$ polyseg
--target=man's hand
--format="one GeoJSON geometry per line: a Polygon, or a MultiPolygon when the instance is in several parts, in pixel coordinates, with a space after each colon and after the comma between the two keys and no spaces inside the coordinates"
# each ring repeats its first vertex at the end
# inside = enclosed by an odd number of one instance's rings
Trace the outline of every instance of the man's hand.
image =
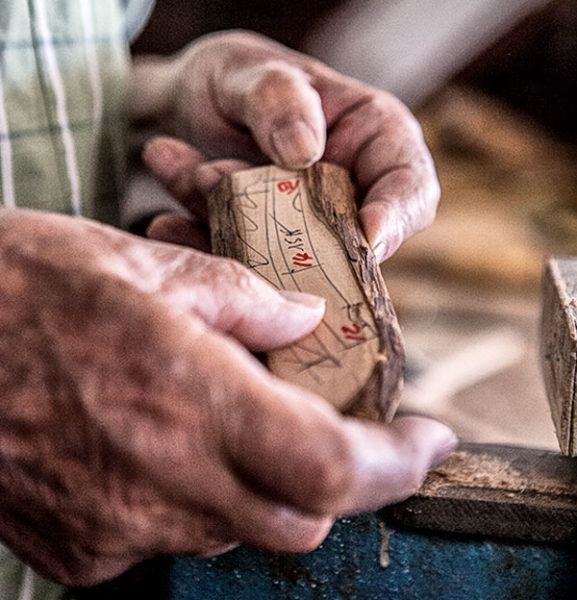
{"type": "Polygon", "coordinates": [[[242,346],[259,351],[286,344],[312,330],[323,314],[322,300],[309,296],[282,296],[236,263],[167,244],[143,240],[85,220],[23,211],[0,212],[0,299],[0,538],[43,574],[69,584],[92,584],[114,576],[139,560],[160,553],[216,554],[243,542],[279,551],[307,551],[321,543],[335,515],[375,508],[411,494],[418,487],[427,469],[453,449],[454,437],[447,427],[423,418],[405,417],[386,427],[344,418],[318,397],[274,378],[242,346]]]}
{"type": "MultiPolygon", "coordinates": [[[[359,193],[360,216],[366,235],[380,261],[391,256],[404,240],[433,221],[439,196],[439,187],[430,155],[423,140],[419,125],[406,108],[391,95],[341,75],[315,60],[257,35],[243,32],[231,32],[203,37],[174,59],[140,58],[133,69],[132,108],[135,119],[150,119],[165,132],[187,142],[209,159],[232,158],[259,164],[268,159],[288,168],[303,168],[322,158],[346,168],[351,172],[359,193]]],[[[151,142],[146,150],[145,160],[156,175],[191,211],[202,219],[205,212],[201,195],[197,193],[199,177],[190,167],[192,149],[165,138],[151,142]]],[[[226,171],[246,164],[217,163],[212,167],[226,171]]]]}

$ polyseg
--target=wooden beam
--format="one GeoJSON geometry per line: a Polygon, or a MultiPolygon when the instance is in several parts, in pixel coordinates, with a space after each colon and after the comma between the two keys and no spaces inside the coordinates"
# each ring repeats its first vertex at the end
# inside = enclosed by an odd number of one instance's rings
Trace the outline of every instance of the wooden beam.
{"type": "Polygon", "coordinates": [[[575,393],[577,361],[577,258],[567,257],[552,257],[548,263],[544,272],[541,330],[541,356],[545,386],[561,451],[568,456],[577,456],[575,393]]]}
{"type": "Polygon", "coordinates": [[[577,462],[558,453],[539,449],[497,445],[462,444],[454,454],[429,473],[422,487],[415,495],[404,502],[384,510],[385,517],[417,529],[449,532],[453,534],[467,534],[543,543],[577,543],[577,462]]]}

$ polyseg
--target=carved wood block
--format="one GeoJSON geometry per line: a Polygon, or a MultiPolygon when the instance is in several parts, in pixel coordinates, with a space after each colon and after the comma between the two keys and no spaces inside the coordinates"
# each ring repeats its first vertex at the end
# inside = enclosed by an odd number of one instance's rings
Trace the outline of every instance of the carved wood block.
{"type": "Polygon", "coordinates": [[[553,257],[546,267],[543,282],[543,299],[541,329],[541,356],[545,385],[561,451],[568,456],[577,456],[577,416],[575,412],[575,394],[577,358],[577,258],[563,257],[553,257]]]}
{"type": "Polygon", "coordinates": [[[378,265],[358,223],[353,187],[347,172],[341,167],[320,163],[308,169],[293,172],[270,166],[241,171],[225,178],[212,195],[209,208],[212,244],[214,253],[239,260],[277,289],[307,292],[324,297],[328,303],[324,319],[314,332],[291,346],[267,353],[267,362],[269,369],[280,377],[316,392],[343,412],[373,419],[391,419],[396,409],[401,388],[404,357],[402,339],[395,313],[378,265]]]}

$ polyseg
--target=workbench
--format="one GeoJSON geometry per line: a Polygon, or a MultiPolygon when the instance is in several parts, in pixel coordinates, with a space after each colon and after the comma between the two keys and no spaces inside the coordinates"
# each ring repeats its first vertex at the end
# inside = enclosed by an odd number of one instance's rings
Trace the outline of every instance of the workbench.
{"type": "Polygon", "coordinates": [[[165,600],[405,600],[411,599],[476,600],[576,600],[577,594],[577,462],[555,452],[495,445],[465,444],[444,463],[430,473],[422,489],[409,500],[381,511],[338,520],[320,548],[308,554],[278,554],[242,547],[216,558],[166,557],[140,566],[115,581],[78,593],[79,600],[111,600],[131,598],[165,600]]]}

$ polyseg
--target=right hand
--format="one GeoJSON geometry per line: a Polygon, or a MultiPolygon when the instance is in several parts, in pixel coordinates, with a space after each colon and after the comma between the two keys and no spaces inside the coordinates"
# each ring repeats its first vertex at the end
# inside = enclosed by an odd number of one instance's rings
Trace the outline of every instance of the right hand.
{"type": "Polygon", "coordinates": [[[398,418],[392,425],[377,425],[342,417],[321,398],[274,378],[243,347],[262,351],[284,345],[311,331],[323,315],[322,303],[308,296],[285,298],[238,264],[185,248],[137,238],[83,219],[21,211],[0,211],[0,499],[0,538],[42,574],[68,584],[89,585],[111,578],[138,561],[159,553],[217,554],[243,542],[278,551],[307,551],[321,543],[336,515],[372,509],[405,497],[417,489],[427,469],[453,449],[454,437],[445,426],[421,417],[398,418]]]}

